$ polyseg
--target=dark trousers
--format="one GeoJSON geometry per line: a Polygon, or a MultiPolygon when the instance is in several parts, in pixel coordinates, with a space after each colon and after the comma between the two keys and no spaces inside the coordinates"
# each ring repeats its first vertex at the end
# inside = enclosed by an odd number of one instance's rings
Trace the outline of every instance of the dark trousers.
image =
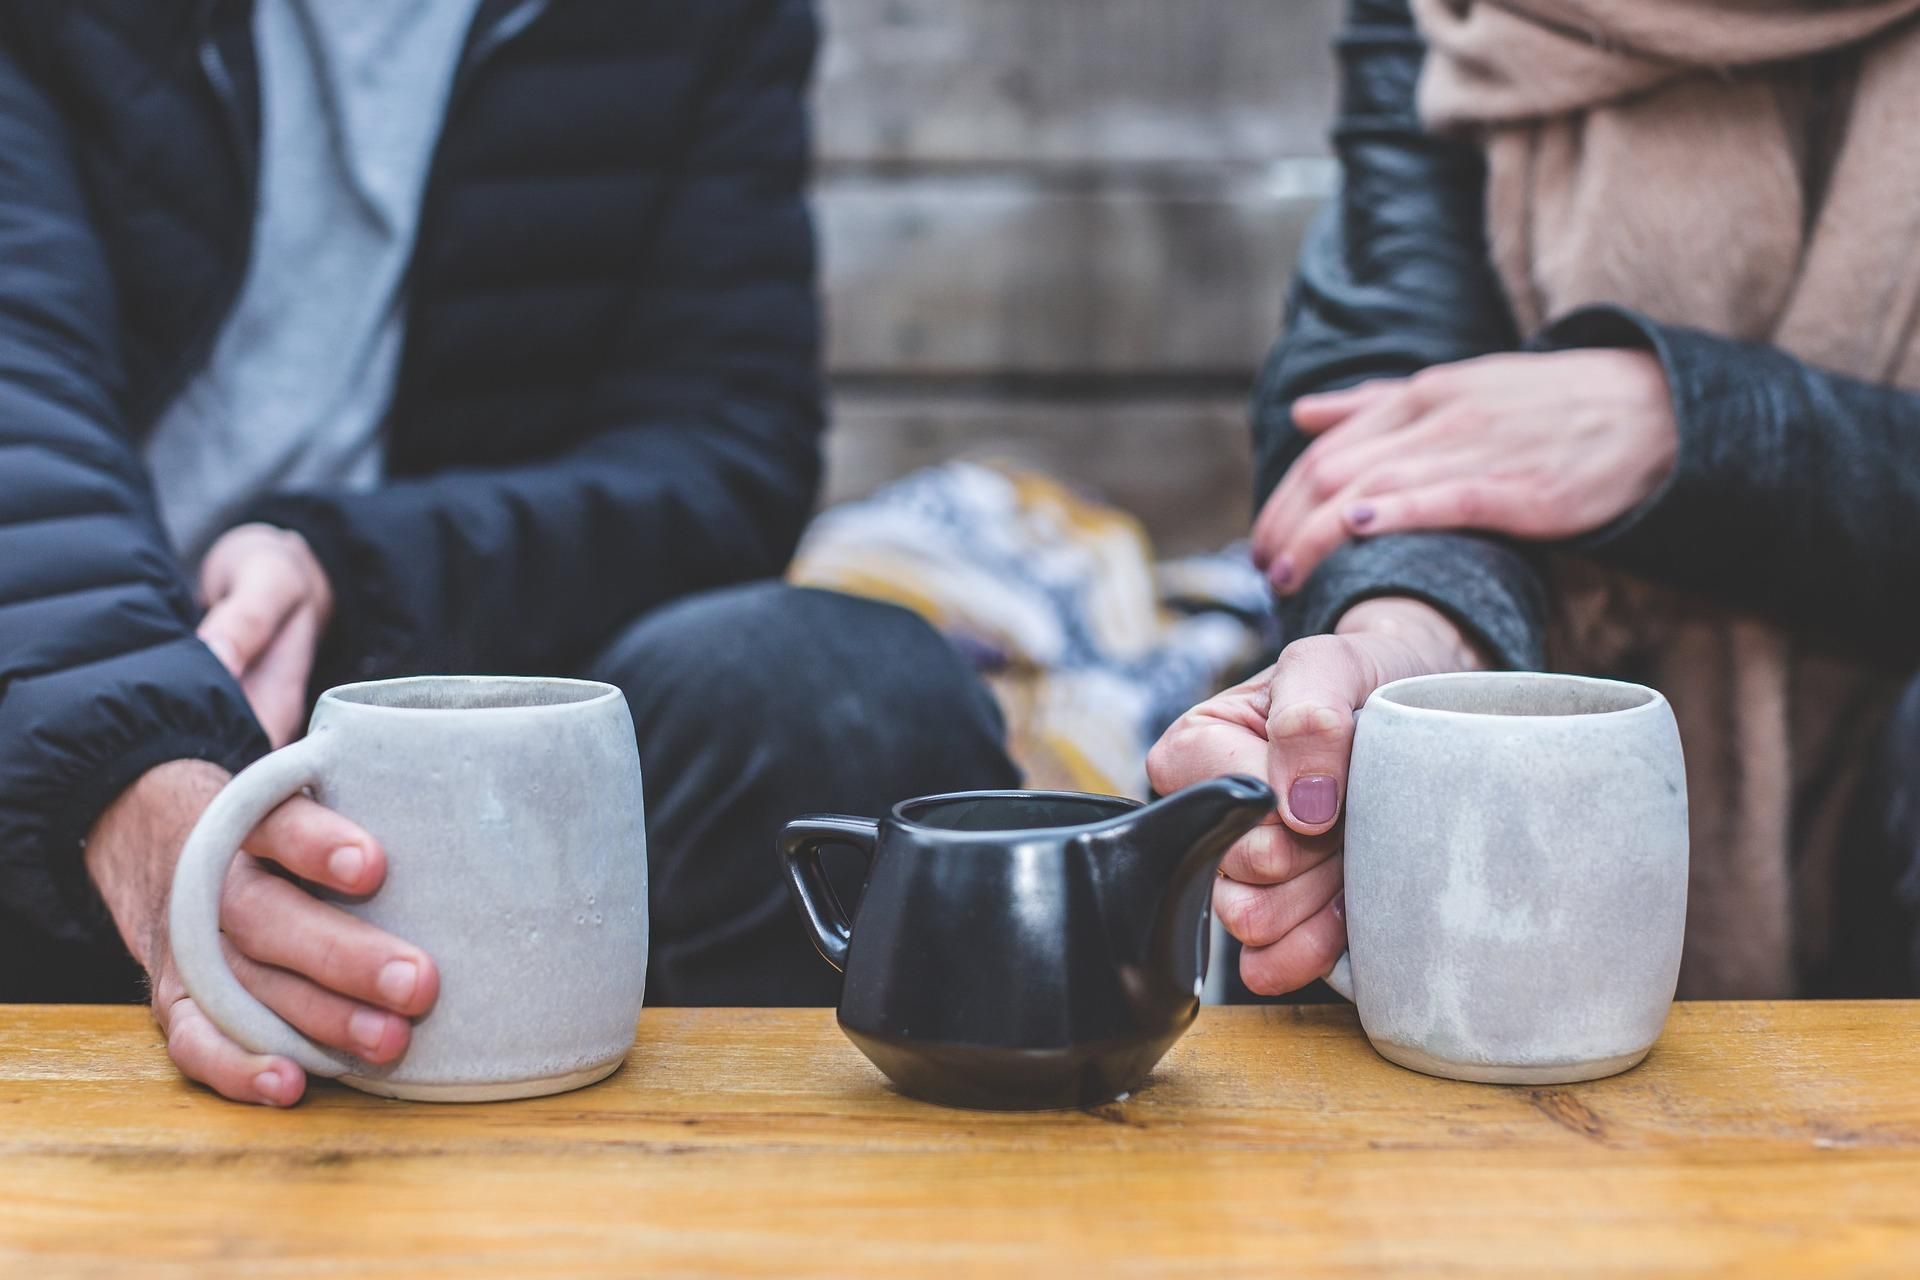
{"type": "Polygon", "coordinates": [[[1851,821],[1845,847],[1851,858],[1840,869],[1836,890],[1835,941],[1832,969],[1815,984],[1816,994],[1846,997],[1920,997],[1920,680],[1910,682],[1892,711],[1851,821]]]}
{"type": "MultiPolygon", "coordinates": [[[[815,952],[789,900],[775,852],[775,838],[785,821],[804,813],[834,812],[879,817],[901,799],[942,791],[1017,786],[1019,774],[1002,747],[1002,722],[990,695],[954,649],[919,617],[894,606],[821,591],[763,582],[688,598],[649,614],[617,639],[585,674],[623,689],[636,725],[647,809],[651,934],[648,1004],[763,1005],[832,1004],[838,1000],[839,975],[815,952]]],[[[858,894],[861,867],[854,861],[832,868],[850,906],[858,894]]]]}

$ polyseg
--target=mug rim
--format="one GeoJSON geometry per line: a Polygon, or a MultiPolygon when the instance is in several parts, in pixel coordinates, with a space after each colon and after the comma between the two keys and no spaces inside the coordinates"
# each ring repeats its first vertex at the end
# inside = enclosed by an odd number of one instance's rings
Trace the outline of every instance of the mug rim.
{"type": "Polygon", "coordinates": [[[1118,821],[1145,807],[1144,802],[1127,797],[1098,793],[1057,790],[1015,788],[955,791],[908,798],[893,805],[888,812],[889,820],[899,826],[934,837],[973,842],[984,836],[1044,837],[1062,832],[1090,830],[1118,821]],[[906,809],[939,803],[978,800],[1086,801],[1117,807],[1117,811],[1107,817],[1088,822],[1053,826],[970,829],[936,826],[916,821],[906,815],[906,809]]]}
{"type": "Polygon", "coordinates": [[[316,711],[322,706],[407,716],[442,716],[509,713],[535,714],[572,712],[596,707],[623,696],[618,687],[604,682],[567,677],[460,674],[456,675],[420,675],[351,682],[328,688],[316,701],[316,711]],[[565,701],[491,706],[445,707],[403,706],[349,696],[367,690],[447,686],[471,688],[481,685],[506,685],[523,687],[561,687],[580,691],[582,695],[565,701]]]}
{"type": "Polygon", "coordinates": [[[1394,680],[1377,687],[1368,698],[1365,710],[1378,701],[1381,707],[1409,717],[1514,723],[1564,724],[1606,721],[1633,715],[1658,715],[1668,701],[1658,689],[1630,681],[1568,673],[1519,671],[1464,671],[1431,673],[1394,680]],[[1636,704],[1595,711],[1523,714],[1428,707],[1403,701],[1394,694],[1407,688],[1447,682],[1478,682],[1500,680],[1521,684],[1555,685],[1630,691],[1646,696],[1636,704]]]}

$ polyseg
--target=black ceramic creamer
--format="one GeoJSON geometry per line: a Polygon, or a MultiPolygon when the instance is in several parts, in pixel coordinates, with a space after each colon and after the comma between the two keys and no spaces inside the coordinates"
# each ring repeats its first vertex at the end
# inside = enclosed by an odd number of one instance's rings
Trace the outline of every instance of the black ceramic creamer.
{"type": "Polygon", "coordinates": [[[1003,1109],[1086,1107],[1134,1090],[1197,1014],[1207,941],[1206,918],[1216,867],[1230,845],[1275,808],[1272,790],[1252,778],[1229,777],[1198,784],[1146,807],[1122,798],[1051,792],[971,792],[906,800],[881,821],[847,816],[808,816],[787,824],[780,842],[790,888],[823,956],[846,974],[838,1020],[848,1036],[905,1093],[949,1105],[1003,1109]],[[866,889],[851,922],[825,876],[819,850],[834,843],[858,847],[871,859],[866,889]]]}

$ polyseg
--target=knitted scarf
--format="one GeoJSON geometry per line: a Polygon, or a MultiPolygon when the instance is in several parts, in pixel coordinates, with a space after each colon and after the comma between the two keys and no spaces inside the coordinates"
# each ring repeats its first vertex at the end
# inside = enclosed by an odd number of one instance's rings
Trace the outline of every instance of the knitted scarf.
{"type": "MultiPolygon", "coordinates": [[[[1428,129],[1474,137],[1486,154],[1489,250],[1523,332],[1595,301],[1627,305],[1657,320],[1773,344],[1811,363],[1874,382],[1920,389],[1920,49],[1919,0],[1412,0],[1429,49],[1418,93],[1428,129]]],[[[1555,666],[1632,675],[1661,687],[1675,707],[1687,756],[1694,856],[1681,993],[1696,997],[1786,996],[1825,961],[1833,928],[1832,895],[1846,815],[1892,684],[1811,649],[1768,622],[1563,557],[1554,569],[1561,606],[1551,649],[1555,666]]]]}

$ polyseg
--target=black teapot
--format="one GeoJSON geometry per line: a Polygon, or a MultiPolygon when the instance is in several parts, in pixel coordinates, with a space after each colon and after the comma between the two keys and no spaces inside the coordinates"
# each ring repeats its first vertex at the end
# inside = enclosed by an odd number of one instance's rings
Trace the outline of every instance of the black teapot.
{"type": "Polygon", "coordinates": [[[1229,776],[1196,785],[1149,805],[1114,797],[1054,792],[965,792],[904,801],[883,821],[844,816],[806,816],[788,824],[779,840],[790,889],[823,957],[846,974],[838,1021],[847,1035],[905,1094],[948,1105],[998,1109],[1063,1108],[1107,1102],[1135,1090],[1197,1015],[1207,944],[1206,913],[1217,864],[1232,843],[1274,809],[1275,797],[1265,783],[1229,776]],[[851,922],[822,869],[820,850],[835,843],[857,847],[870,858],[867,886],[851,922]]]}

